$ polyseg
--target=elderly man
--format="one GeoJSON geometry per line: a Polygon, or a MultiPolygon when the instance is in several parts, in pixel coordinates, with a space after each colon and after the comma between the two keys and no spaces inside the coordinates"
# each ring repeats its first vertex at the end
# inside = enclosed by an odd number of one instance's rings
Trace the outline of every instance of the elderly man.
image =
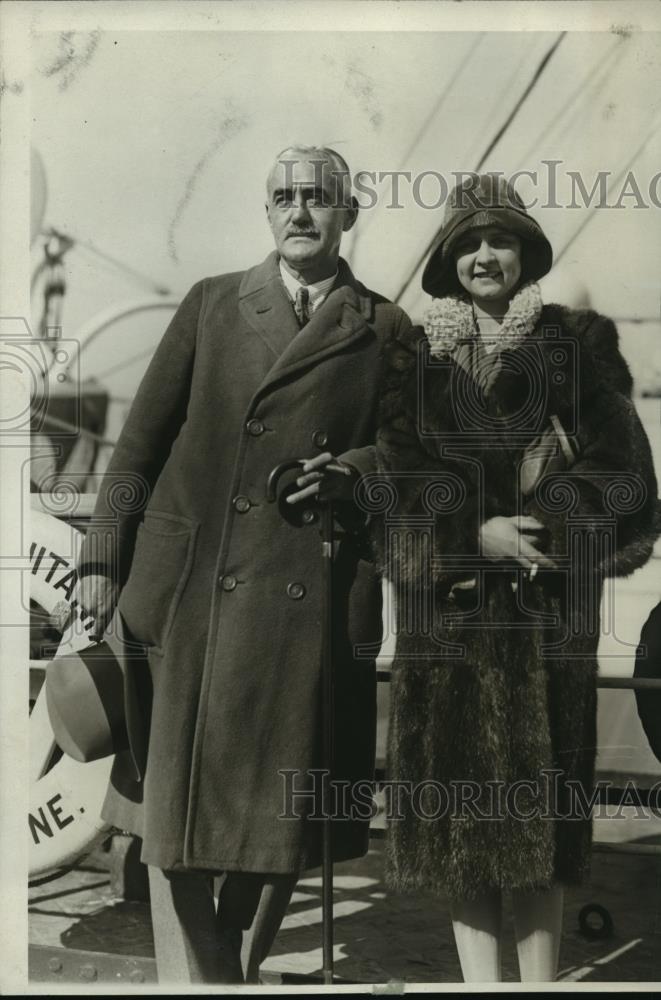
{"type": "MultiPolygon", "coordinates": [[[[381,634],[380,586],[362,548],[350,501],[355,476],[372,469],[376,400],[385,343],[410,324],[402,310],[360,285],[339,253],[341,237],[357,220],[347,163],[332,149],[296,146],[280,153],[268,176],[266,212],[277,248],[264,262],[246,271],[204,279],[193,286],[167,329],[141,385],[106,474],[80,561],[82,602],[104,626],[116,604],[129,631],[147,650],[153,695],[144,781],[136,781],[123,755],[117,757],[103,815],[111,822],[143,837],[142,858],[149,866],[156,953],[161,981],[229,982],[242,980],[239,956],[242,930],[254,925],[247,962],[250,979],[270,946],[300,871],[320,864],[321,825],[312,816],[314,771],[321,766],[320,675],[322,585],[317,490],[329,488],[346,514],[337,533],[333,599],[336,694],[335,778],[350,781],[372,778],[375,728],[374,660],[356,655],[357,646],[377,648],[381,634]],[[308,457],[307,473],[284,489],[293,503],[268,504],[264,485],[273,466],[293,457],[308,457]],[[126,503],[120,487],[130,484],[147,497],[142,504],[126,503]],[[342,476],[325,469],[332,453],[352,475],[342,476]],[[210,878],[222,874],[222,884],[216,908],[210,878]],[[294,803],[285,802],[285,790],[297,792],[294,803]]],[[[368,848],[366,822],[335,823],[334,859],[358,857],[368,848]]]]}

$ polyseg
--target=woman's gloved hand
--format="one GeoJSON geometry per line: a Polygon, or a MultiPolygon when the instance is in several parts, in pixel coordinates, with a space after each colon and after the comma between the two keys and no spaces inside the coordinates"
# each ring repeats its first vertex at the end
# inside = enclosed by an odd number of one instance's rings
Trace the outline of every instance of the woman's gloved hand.
{"type": "Polygon", "coordinates": [[[483,523],[480,529],[480,544],[482,555],[493,561],[517,562],[521,566],[530,571],[532,580],[538,569],[553,569],[557,568],[552,559],[543,552],[546,529],[537,519],[531,516],[496,516],[483,523]]]}

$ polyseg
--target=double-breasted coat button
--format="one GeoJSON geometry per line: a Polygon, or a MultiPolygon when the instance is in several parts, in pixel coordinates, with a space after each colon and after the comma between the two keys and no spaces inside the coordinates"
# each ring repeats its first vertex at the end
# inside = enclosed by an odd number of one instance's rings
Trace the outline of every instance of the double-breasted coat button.
{"type": "Polygon", "coordinates": [[[245,513],[250,510],[252,504],[249,498],[244,495],[238,495],[233,499],[232,503],[235,510],[240,513],[245,513]]]}
{"type": "Polygon", "coordinates": [[[221,585],[223,590],[228,592],[233,591],[236,587],[238,582],[235,576],[231,574],[227,574],[222,576],[221,576],[219,581],[221,585]]]}
{"type": "Polygon", "coordinates": [[[317,521],[318,517],[317,512],[311,509],[305,509],[302,513],[302,519],[305,524],[311,524],[317,521]]]}
{"type": "Polygon", "coordinates": [[[287,595],[293,600],[300,600],[305,596],[306,590],[305,586],[301,583],[297,582],[292,582],[287,587],[287,595]]]}
{"type": "Polygon", "coordinates": [[[321,430],[315,430],[312,435],[312,442],[315,447],[322,448],[327,446],[328,442],[328,435],[325,431],[321,430]]]}
{"type": "Polygon", "coordinates": [[[259,419],[253,418],[247,422],[246,427],[250,435],[255,436],[259,436],[264,432],[265,428],[263,423],[259,419]]]}

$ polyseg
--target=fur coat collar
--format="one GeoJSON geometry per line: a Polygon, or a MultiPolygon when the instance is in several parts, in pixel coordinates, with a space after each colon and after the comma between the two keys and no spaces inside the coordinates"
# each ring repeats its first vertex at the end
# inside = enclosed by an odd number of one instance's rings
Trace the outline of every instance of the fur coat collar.
{"type": "MultiPolygon", "coordinates": [[[[424,316],[424,330],[430,346],[431,355],[440,359],[456,357],[462,346],[477,339],[478,331],[472,305],[468,296],[450,296],[434,300],[424,316]]],[[[499,353],[505,349],[515,349],[530,335],[537,325],[541,316],[543,306],[539,285],[535,282],[528,282],[512,298],[493,349],[499,353]]]]}

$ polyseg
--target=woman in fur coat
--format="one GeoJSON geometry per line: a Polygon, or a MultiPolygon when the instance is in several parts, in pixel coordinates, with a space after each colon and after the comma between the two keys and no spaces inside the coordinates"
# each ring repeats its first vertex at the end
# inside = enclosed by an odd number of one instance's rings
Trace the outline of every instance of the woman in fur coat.
{"type": "Polygon", "coordinates": [[[632,381],[612,321],[596,313],[543,304],[536,281],[552,267],[552,247],[511,186],[493,174],[470,178],[451,195],[445,219],[423,276],[423,288],[435,297],[422,328],[414,328],[391,346],[377,441],[379,480],[365,483],[366,503],[374,513],[374,537],[382,572],[394,584],[398,616],[397,648],[392,670],[389,763],[390,790],[398,789],[395,807],[391,801],[387,858],[389,882],[394,889],[427,889],[449,895],[457,947],[465,981],[499,981],[502,892],[511,891],[522,980],[552,980],[556,975],[564,886],[579,884],[587,871],[591,846],[590,810],[596,746],[596,662],[602,582],[606,576],[629,574],[648,560],[656,537],[656,482],[649,445],[631,399],[632,381]]]}

